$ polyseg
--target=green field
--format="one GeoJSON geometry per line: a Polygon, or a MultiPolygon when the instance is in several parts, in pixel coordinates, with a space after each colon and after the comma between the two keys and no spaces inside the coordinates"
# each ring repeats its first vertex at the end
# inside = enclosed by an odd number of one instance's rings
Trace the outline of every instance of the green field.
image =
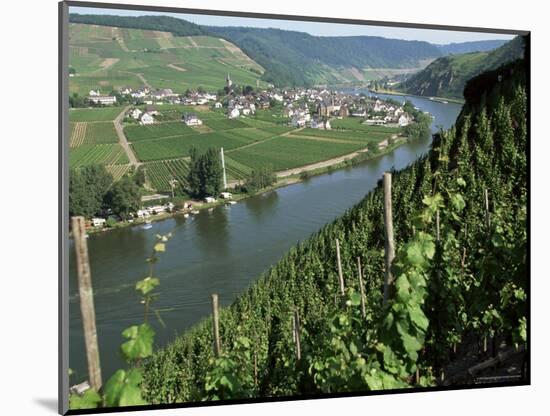
{"type": "Polygon", "coordinates": [[[276,139],[270,140],[243,149],[239,149],[226,153],[230,158],[244,165],[257,169],[263,166],[271,165],[276,170],[284,170],[326,160],[353,152],[364,147],[362,143],[349,143],[321,142],[313,140],[288,137],[277,137],[276,139]]]}
{"type": "Polygon", "coordinates": [[[99,145],[82,145],[70,150],[69,157],[69,167],[78,167],[95,164],[108,165],[125,164],[129,163],[127,156],[122,147],[118,144],[103,144],[99,145]]]}
{"type": "Polygon", "coordinates": [[[263,68],[253,61],[234,45],[209,36],[175,37],[166,32],[108,27],[97,28],[92,25],[71,23],[69,29],[69,65],[76,70],[76,76],[70,78],[70,92],[86,95],[90,89],[100,88],[104,92],[123,87],[139,88],[145,84],[140,76],[155,88],[171,88],[177,92],[183,92],[188,88],[196,88],[200,86],[212,91],[216,91],[224,86],[227,73],[231,73],[231,77],[238,85],[267,86],[260,78],[263,68]]]}
{"type": "Polygon", "coordinates": [[[335,141],[353,142],[362,143],[366,146],[370,142],[383,140],[392,134],[377,132],[368,132],[345,130],[328,130],[304,128],[306,129],[291,133],[289,137],[309,136],[313,138],[317,137],[323,139],[335,141]]]}
{"type": "Polygon", "coordinates": [[[215,132],[213,133],[197,134],[153,140],[141,141],[131,144],[134,150],[141,161],[149,161],[167,159],[174,159],[189,156],[189,150],[194,147],[201,153],[212,147],[218,148],[222,147],[227,150],[243,146],[254,141],[254,140],[227,132],[215,132]]]}
{"type": "Polygon", "coordinates": [[[221,119],[210,119],[205,121],[204,124],[213,130],[217,131],[224,130],[247,127],[247,125],[241,121],[236,119],[230,119],[225,118],[221,119]]]}
{"type": "Polygon", "coordinates": [[[69,109],[69,120],[73,122],[81,122],[104,121],[112,121],[124,110],[120,107],[103,107],[104,108],[69,109]]]}
{"type": "Polygon", "coordinates": [[[349,118],[338,119],[331,121],[331,127],[334,129],[342,129],[359,131],[363,131],[369,133],[375,133],[377,132],[382,133],[395,134],[399,133],[401,129],[398,127],[372,126],[367,125],[363,123],[364,119],[361,117],[347,117],[349,118]]]}
{"type": "Polygon", "coordinates": [[[164,123],[160,123],[149,125],[132,125],[124,128],[124,132],[129,142],[135,142],[139,141],[157,139],[165,137],[187,135],[196,133],[196,131],[186,125],[182,122],[168,122],[164,123]]]}

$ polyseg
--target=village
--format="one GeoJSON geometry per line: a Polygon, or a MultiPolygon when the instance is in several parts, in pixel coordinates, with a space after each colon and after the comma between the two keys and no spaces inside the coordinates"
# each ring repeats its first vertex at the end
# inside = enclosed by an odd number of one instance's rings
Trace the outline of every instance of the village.
{"type": "MultiPolygon", "coordinates": [[[[126,87],[110,95],[103,95],[99,89],[90,90],[86,100],[100,107],[121,105],[116,96],[123,97],[124,104],[130,107],[123,116],[125,124],[136,124],[146,126],[162,122],[162,106],[182,106],[180,121],[190,127],[198,127],[203,125],[200,114],[207,109],[221,114],[230,120],[255,116],[257,112],[268,111],[283,125],[300,130],[305,128],[324,130],[332,130],[331,121],[351,118],[366,126],[383,126],[395,128],[402,128],[414,122],[414,116],[406,111],[403,104],[390,100],[382,100],[375,96],[368,96],[364,94],[336,91],[325,88],[306,88],[280,89],[272,87],[268,89],[256,90],[249,86],[242,87],[234,84],[227,73],[224,88],[216,93],[208,92],[199,87],[196,91],[187,90],[185,93],[179,94],[168,88],[154,90],[145,86],[136,90],[126,87]],[[195,106],[198,111],[189,111],[195,106]]],[[[160,203],[142,208],[131,214],[128,223],[140,223],[145,228],[151,228],[150,221],[179,211],[186,217],[199,213],[198,208],[210,207],[220,203],[232,204],[236,203],[230,191],[219,194],[206,196],[203,201],[189,201],[176,207],[171,200],[164,204],[160,203]]],[[[110,212],[106,211],[91,219],[90,226],[97,230],[113,227],[121,222],[110,212]]],[[[379,150],[387,146],[390,141],[386,140],[379,143],[379,150]]],[[[157,195],[160,201],[165,198],[170,199],[168,195],[157,195]]],[[[224,165],[224,186],[226,184],[224,165]]]]}
{"type": "MultiPolygon", "coordinates": [[[[204,91],[200,88],[196,91],[187,90],[184,94],[179,94],[168,88],[154,90],[144,86],[136,90],[126,87],[120,89],[118,93],[136,106],[126,115],[143,125],[155,124],[155,116],[159,114],[157,107],[165,104],[189,106],[208,106],[217,111],[224,111],[229,120],[254,115],[257,110],[266,110],[274,107],[282,109],[282,115],[288,118],[288,125],[298,128],[331,129],[331,120],[352,117],[363,119],[366,125],[384,125],[390,127],[405,127],[413,121],[412,115],[405,111],[401,103],[369,97],[364,94],[339,92],[324,88],[306,88],[284,89],[273,88],[257,91],[248,86],[243,88],[233,84],[229,74],[227,74],[224,89],[214,93],[204,91]]],[[[96,105],[109,106],[118,104],[116,95],[103,95],[100,90],[90,90],[86,100],[96,105]]],[[[202,125],[202,121],[196,113],[184,112],[180,120],[189,126],[202,125]]]]}

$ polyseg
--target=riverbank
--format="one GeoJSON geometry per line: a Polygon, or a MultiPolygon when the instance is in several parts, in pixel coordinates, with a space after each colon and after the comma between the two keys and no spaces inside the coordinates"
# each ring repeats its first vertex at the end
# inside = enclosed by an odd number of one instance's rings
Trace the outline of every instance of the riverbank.
{"type": "Polygon", "coordinates": [[[457,104],[464,104],[465,100],[461,99],[448,97],[428,96],[424,96],[406,93],[401,92],[393,90],[381,89],[375,90],[369,89],[369,92],[376,94],[380,94],[400,96],[409,96],[421,98],[445,104],[449,102],[457,104]]]}
{"type": "MultiPolygon", "coordinates": [[[[408,142],[408,138],[404,137],[399,137],[392,144],[385,147],[372,155],[369,155],[366,149],[314,164],[292,169],[290,174],[287,171],[277,172],[277,182],[255,193],[250,194],[246,193],[233,193],[231,201],[237,202],[284,187],[301,182],[305,181],[312,177],[332,172],[336,170],[348,168],[354,165],[368,161],[388,154],[400,146],[408,142]]],[[[141,218],[133,219],[132,222],[126,221],[118,222],[112,226],[108,227],[92,227],[87,230],[87,234],[96,234],[124,228],[144,225],[146,223],[163,221],[177,216],[192,215],[192,211],[198,212],[229,204],[228,200],[222,199],[217,199],[216,202],[208,203],[193,200],[185,201],[192,204],[193,208],[190,210],[178,210],[171,212],[165,212],[153,215],[146,218],[141,218]]]]}

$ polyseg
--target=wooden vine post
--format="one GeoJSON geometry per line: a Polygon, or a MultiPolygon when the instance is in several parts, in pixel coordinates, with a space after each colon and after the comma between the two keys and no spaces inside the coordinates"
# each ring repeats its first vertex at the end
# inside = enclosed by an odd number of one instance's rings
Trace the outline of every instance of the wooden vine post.
{"type": "Polygon", "coordinates": [[[83,217],[79,216],[71,218],[71,223],[75,246],[81,312],[83,325],[90,386],[98,392],[102,385],[102,379],[96,326],[92,284],[86,236],[85,221],[83,217]]]}
{"type": "Polygon", "coordinates": [[[345,294],[345,290],[344,281],[341,262],[340,248],[339,241],[340,240],[336,239],[336,249],[337,259],[338,275],[339,281],[340,293],[343,297],[345,294]]]}
{"type": "Polygon", "coordinates": [[[213,323],[214,350],[215,357],[218,358],[221,353],[221,346],[219,332],[219,300],[217,294],[212,294],[212,301],[213,323]]]}
{"type": "Polygon", "coordinates": [[[361,313],[363,318],[366,318],[366,312],[365,297],[364,284],[362,274],[362,270],[361,261],[360,257],[357,257],[358,276],[359,280],[359,284],[361,299],[361,313]]]}
{"type": "Polygon", "coordinates": [[[391,173],[385,171],[383,179],[384,199],[384,219],[385,241],[385,276],[383,298],[384,306],[387,302],[389,294],[389,288],[393,281],[393,277],[391,267],[395,256],[394,237],[393,232],[392,209],[391,184],[391,173]]]}
{"type": "Polygon", "coordinates": [[[440,240],[440,219],[439,208],[436,212],[436,240],[439,244],[440,240]]]}
{"type": "Polygon", "coordinates": [[[300,323],[299,312],[296,310],[292,318],[293,333],[293,337],[295,344],[296,361],[299,362],[301,359],[301,355],[300,334],[300,323]]]}
{"type": "Polygon", "coordinates": [[[490,226],[490,221],[489,204],[488,191],[485,187],[484,192],[484,196],[485,216],[485,220],[487,229],[489,232],[490,226]]]}

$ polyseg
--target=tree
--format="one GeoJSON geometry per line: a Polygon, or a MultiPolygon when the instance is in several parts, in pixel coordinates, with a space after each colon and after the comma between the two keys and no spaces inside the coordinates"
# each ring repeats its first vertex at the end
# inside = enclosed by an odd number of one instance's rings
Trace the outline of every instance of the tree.
{"type": "Polygon", "coordinates": [[[252,171],[250,175],[247,179],[243,187],[245,191],[249,193],[253,193],[258,191],[271,185],[276,182],[276,176],[274,171],[271,166],[264,166],[260,168],[252,171]]]}
{"type": "Polygon", "coordinates": [[[90,218],[99,213],[105,202],[105,197],[109,188],[113,182],[113,178],[106,170],[104,166],[96,165],[92,165],[70,170],[69,179],[69,215],[74,216],[79,215],[90,218]]]}
{"type": "Polygon", "coordinates": [[[222,179],[223,175],[220,156],[219,149],[215,148],[209,148],[204,154],[199,154],[195,148],[191,148],[190,153],[191,161],[188,176],[187,178],[191,195],[201,198],[208,196],[213,196],[218,195],[222,188],[222,179]]]}
{"type": "Polygon", "coordinates": [[[129,214],[138,210],[141,204],[141,190],[132,177],[127,175],[114,184],[106,196],[107,202],[115,214],[117,214],[124,219],[128,218],[129,214]]]}

